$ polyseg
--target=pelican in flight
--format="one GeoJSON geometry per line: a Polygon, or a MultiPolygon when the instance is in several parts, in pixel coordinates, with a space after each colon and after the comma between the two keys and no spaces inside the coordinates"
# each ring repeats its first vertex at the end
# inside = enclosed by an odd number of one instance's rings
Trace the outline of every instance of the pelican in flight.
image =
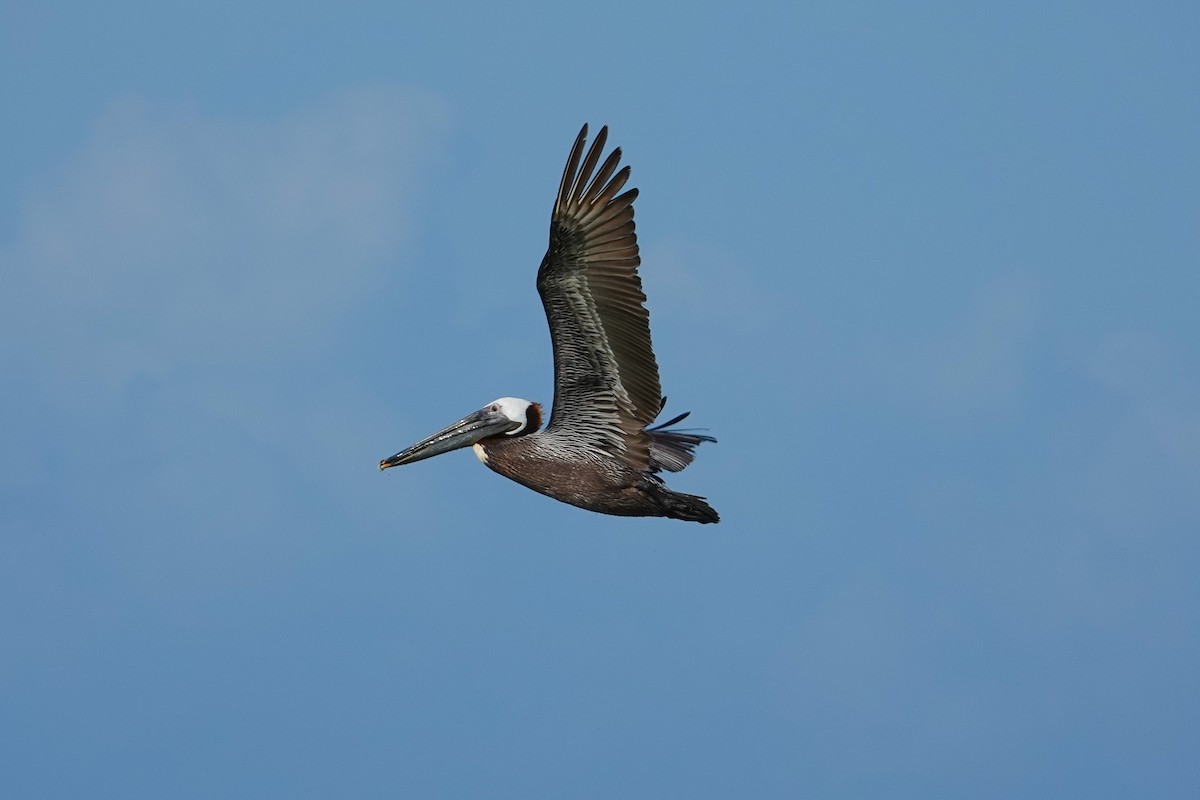
{"type": "Polygon", "coordinates": [[[548,249],[538,270],[537,286],[549,323],[554,359],[554,397],[550,422],[543,430],[541,404],[513,397],[501,397],[441,431],[380,462],[380,470],[411,463],[470,445],[480,460],[492,470],[544,495],[591,511],[622,516],[658,516],[703,523],[718,523],[720,515],[700,497],[669,490],[659,476],[660,471],[680,472],[693,460],[695,447],[714,438],[686,430],[670,429],[689,415],[685,413],[651,428],[666,403],[652,346],[645,297],[637,270],[640,260],[633,217],[637,188],[621,192],[630,177],[629,165],[618,169],[622,150],[616,148],[600,163],[608,134],[605,126],[588,149],[586,123],[573,144],[553,208],[548,249]]]}

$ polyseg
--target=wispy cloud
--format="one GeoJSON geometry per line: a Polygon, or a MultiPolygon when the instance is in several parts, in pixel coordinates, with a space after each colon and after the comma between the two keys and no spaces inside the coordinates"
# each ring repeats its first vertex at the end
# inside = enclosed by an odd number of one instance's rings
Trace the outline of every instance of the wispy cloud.
{"type": "Polygon", "coordinates": [[[398,88],[369,88],[338,93],[278,119],[215,118],[189,106],[160,106],[135,98],[113,103],[97,121],[89,141],[57,174],[46,178],[27,199],[14,239],[0,248],[0,263],[11,284],[2,300],[7,357],[36,360],[40,374],[70,393],[82,378],[90,393],[121,385],[138,375],[159,374],[184,366],[245,363],[312,345],[333,321],[370,290],[381,269],[393,268],[408,233],[407,212],[416,177],[437,147],[448,115],[437,99],[398,88]]]}
{"type": "Polygon", "coordinates": [[[900,336],[894,341],[874,343],[868,356],[884,386],[913,409],[944,421],[964,422],[1012,410],[1029,379],[1030,359],[1037,319],[1038,293],[1035,284],[1024,276],[997,277],[956,308],[947,309],[944,319],[932,322],[921,334],[900,336]]]}
{"type": "Polygon", "coordinates": [[[402,285],[411,210],[426,166],[441,146],[449,115],[440,100],[410,90],[383,87],[341,91],[278,118],[219,118],[186,106],[162,106],[135,98],[115,102],[97,120],[88,142],[26,197],[13,240],[1,245],[0,362],[16,388],[0,401],[7,416],[31,421],[1,433],[0,484],[13,514],[25,507],[42,528],[170,529],[206,537],[211,531],[271,528],[255,521],[302,520],[297,485],[330,492],[338,509],[361,506],[345,492],[366,492],[362,478],[387,446],[371,435],[386,413],[352,354],[336,352],[336,331],[384,285],[402,285]]]}
{"type": "Polygon", "coordinates": [[[1080,505],[1090,510],[1087,522],[1138,537],[1146,531],[1183,524],[1190,528],[1200,513],[1194,490],[1200,479],[1200,390],[1193,370],[1182,362],[1164,337],[1144,331],[1118,331],[1099,340],[1087,356],[1084,366],[1105,401],[1102,406],[1106,410],[1079,470],[1080,505]]]}
{"type": "Polygon", "coordinates": [[[643,245],[643,278],[652,312],[658,307],[666,313],[704,319],[704,327],[715,338],[725,338],[732,332],[747,335],[760,334],[778,320],[781,304],[762,283],[760,273],[746,267],[742,256],[724,250],[712,242],[693,243],[675,239],[656,240],[643,237],[650,245],[643,245]]]}

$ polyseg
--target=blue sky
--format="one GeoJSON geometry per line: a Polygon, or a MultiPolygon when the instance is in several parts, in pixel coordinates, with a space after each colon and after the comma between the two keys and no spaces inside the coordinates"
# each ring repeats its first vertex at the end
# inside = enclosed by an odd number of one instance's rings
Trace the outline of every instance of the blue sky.
{"type": "Polygon", "coordinates": [[[287,4],[6,4],[0,14],[0,97],[6,110],[0,164],[0,412],[0,746],[4,797],[1195,797],[1200,788],[1200,491],[1200,11],[1191,3],[695,5],[690,8],[347,4],[316,11],[287,4]],[[590,515],[491,475],[466,451],[380,475],[377,460],[502,394],[551,401],[550,346],[533,284],[561,166],[580,123],[607,124],[633,170],[645,283],[665,392],[718,438],[672,486],[709,497],[724,519],[718,527],[590,515]]]}

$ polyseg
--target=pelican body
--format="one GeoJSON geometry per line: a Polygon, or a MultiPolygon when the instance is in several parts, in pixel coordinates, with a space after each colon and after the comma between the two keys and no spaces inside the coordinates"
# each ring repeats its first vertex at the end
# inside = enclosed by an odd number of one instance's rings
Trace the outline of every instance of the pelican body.
{"type": "Polygon", "coordinates": [[[577,137],[565,167],[552,214],[549,247],[538,271],[537,286],[548,319],[554,355],[555,389],[550,422],[543,430],[541,405],[520,398],[503,397],[380,463],[380,469],[403,465],[468,446],[492,470],[544,495],[590,511],[623,516],[658,516],[704,523],[719,522],[719,515],[702,497],[674,492],[658,477],[661,471],[679,472],[693,461],[695,448],[713,437],[670,427],[688,417],[687,413],[650,428],[665,406],[638,269],[640,261],[633,217],[637,188],[621,192],[630,177],[630,167],[618,168],[622,151],[615,149],[600,163],[608,131],[603,127],[588,149],[586,123],[577,137]]]}

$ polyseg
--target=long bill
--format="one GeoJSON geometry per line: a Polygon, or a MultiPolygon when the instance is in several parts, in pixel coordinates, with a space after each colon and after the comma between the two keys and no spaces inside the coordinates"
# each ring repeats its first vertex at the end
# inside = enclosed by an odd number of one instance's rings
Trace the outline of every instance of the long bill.
{"type": "Polygon", "coordinates": [[[503,434],[521,426],[521,423],[515,422],[499,411],[492,411],[485,408],[471,414],[400,452],[380,462],[379,466],[381,470],[422,460],[457,449],[470,446],[488,437],[503,434]]]}

